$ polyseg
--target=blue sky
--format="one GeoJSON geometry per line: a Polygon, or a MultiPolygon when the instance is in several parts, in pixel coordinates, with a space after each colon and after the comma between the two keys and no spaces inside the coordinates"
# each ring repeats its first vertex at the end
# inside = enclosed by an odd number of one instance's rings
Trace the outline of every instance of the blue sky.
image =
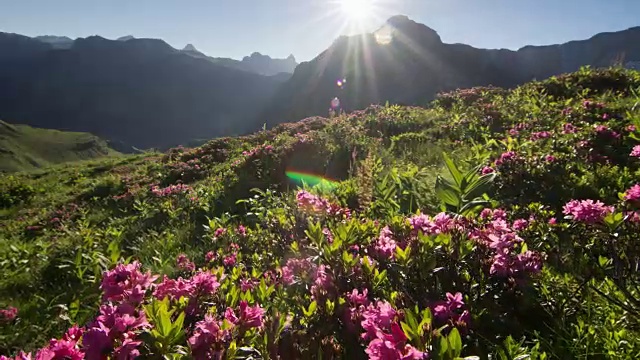
{"type": "Polygon", "coordinates": [[[30,36],[43,35],[65,35],[73,38],[97,35],[113,38],[131,34],[137,37],[161,38],[177,48],[190,43],[209,55],[238,58],[256,51],[276,57],[283,57],[294,54],[299,61],[310,60],[329,46],[340,33],[352,33],[364,30],[372,31],[392,15],[403,14],[436,30],[446,43],[465,43],[478,47],[515,49],[529,44],[536,45],[549,44],[587,38],[599,32],[621,30],[634,26],[640,26],[640,0],[370,0],[377,2],[375,14],[356,24],[335,2],[344,0],[9,0],[0,0],[0,31],[20,33],[30,36]]]}

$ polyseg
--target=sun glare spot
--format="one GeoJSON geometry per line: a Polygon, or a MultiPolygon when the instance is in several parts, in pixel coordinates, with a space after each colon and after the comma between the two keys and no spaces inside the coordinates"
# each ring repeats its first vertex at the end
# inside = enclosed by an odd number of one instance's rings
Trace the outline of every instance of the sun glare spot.
{"type": "Polygon", "coordinates": [[[347,21],[357,24],[361,24],[370,20],[374,14],[374,0],[336,0],[337,4],[339,7],[340,11],[347,21]]]}

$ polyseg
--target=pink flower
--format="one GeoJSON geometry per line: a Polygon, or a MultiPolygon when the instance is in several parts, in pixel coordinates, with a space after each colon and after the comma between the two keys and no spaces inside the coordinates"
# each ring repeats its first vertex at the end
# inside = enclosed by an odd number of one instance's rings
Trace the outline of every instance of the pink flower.
{"type": "Polygon", "coordinates": [[[566,204],[563,209],[563,213],[567,215],[571,215],[574,221],[585,222],[583,223],[591,224],[601,222],[605,216],[613,212],[614,208],[610,206],[606,206],[601,202],[588,199],[589,200],[573,200],[566,204]]]}
{"type": "Polygon", "coordinates": [[[242,236],[246,236],[246,227],[242,225],[239,225],[237,229],[238,234],[242,236]]]}
{"type": "Polygon", "coordinates": [[[48,347],[42,349],[38,352],[36,356],[36,360],[81,360],[85,358],[84,353],[78,349],[77,343],[74,341],[59,340],[53,339],[50,342],[48,347]]]}
{"type": "Polygon", "coordinates": [[[226,233],[226,229],[224,228],[217,228],[214,233],[214,237],[217,238],[225,234],[226,233]]]}
{"type": "Polygon", "coordinates": [[[286,285],[292,285],[295,281],[293,270],[289,267],[285,266],[281,268],[281,270],[283,283],[286,285]]]}
{"type": "Polygon", "coordinates": [[[252,290],[257,284],[257,282],[255,280],[251,279],[241,279],[240,281],[241,291],[244,292],[252,290]]]}
{"type": "Polygon", "coordinates": [[[626,191],[624,196],[624,200],[631,201],[636,201],[640,200],[640,184],[636,184],[626,191]]]}
{"type": "Polygon", "coordinates": [[[197,323],[193,334],[188,340],[194,359],[199,360],[220,359],[226,347],[225,342],[228,337],[228,332],[222,329],[219,323],[211,315],[205,315],[205,319],[197,323]]]}
{"type": "Polygon", "coordinates": [[[457,223],[446,213],[442,212],[431,218],[423,214],[415,216],[409,219],[409,221],[415,233],[421,232],[425,234],[430,235],[450,232],[458,227],[457,223]]]}
{"type": "Polygon", "coordinates": [[[386,258],[392,259],[395,255],[395,250],[397,245],[395,240],[393,238],[393,234],[388,227],[384,227],[381,231],[375,246],[375,249],[377,253],[386,258]]]}
{"type": "Polygon", "coordinates": [[[204,271],[200,271],[193,276],[190,281],[193,290],[192,296],[213,295],[220,286],[216,276],[209,272],[204,271]]]}
{"type": "Polygon", "coordinates": [[[635,132],[636,130],[636,126],[634,125],[628,125],[626,128],[627,131],[631,132],[635,132]]]}
{"type": "Polygon", "coordinates": [[[551,155],[546,155],[545,157],[545,161],[550,162],[554,162],[556,160],[555,156],[551,155]]]}
{"type": "Polygon", "coordinates": [[[368,289],[365,288],[360,294],[357,289],[353,289],[351,293],[349,295],[349,299],[352,304],[357,305],[365,305],[365,306],[369,304],[369,301],[367,296],[368,294],[368,289]]]}
{"type": "Polygon", "coordinates": [[[573,124],[569,123],[565,123],[563,127],[563,129],[562,133],[565,134],[572,134],[577,132],[577,129],[573,124]]]}
{"type": "Polygon", "coordinates": [[[239,320],[232,308],[228,307],[225,311],[224,318],[231,324],[236,325],[239,321],[239,320]]]}
{"type": "Polygon", "coordinates": [[[14,320],[17,316],[18,312],[18,309],[14,307],[10,306],[5,309],[0,309],[0,322],[10,322],[14,320]]]}
{"type": "Polygon", "coordinates": [[[225,257],[223,260],[223,264],[226,266],[233,266],[235,265],[237,260],[237,256],[236,253],[234,253],[230,255],[225,257]]]}
{"type": "Polygon", "coordinates": [[[241,301],[239,307],[239,320],[238,322],[240,326],[244,326],[250,328],[258,328],[263,326],[263,318],[265,311],[258,305],[250,307],[246,301],[241,301]]]}
{"type": "Polygon", "coordinates": [[[176,260],[179,269],[184,270],[190,272],[195,270],[195,264],[189,260],[187,256],[184,254],[179,254],[176,260]]]}
{"type": "Polygon", "coordinates": [[[317,298],[326,292],[333,287],[333,282],[332,278],[328,272],[328,267],[323,264],[317,267],[315,274],[314,284],[311,288],[312,297],[317,298]]]}
{"type": "Polygon", "coordinates": [[[528,221],[525,219],[518,219],[513,222],[513,229],[517,231],[519,231],[525,229],[528,225],[528,221]]]}
{"type": "Polygon", "coordinates": [[[214,260],[215,258],[215,253],[213,251],[209,251],[205,256],[205,261],[208,263],[214,260]]]}
{"type": "Polygon", "coordinates": [[[151,285],[154,280],[158,277],[152,276],[150,272],[144,273],[140,272],[140,263],[136,261],[128,265],[118,264],[113,270],[104,272],[102,282],[100,287],[103,291],[103,300],[118,302],[127,301],[136,304],[140,303],[143,299],[144,293],[151,285]]]}
{"type": "Polygon", "coordinates": [[[184,296],[185,297],[189,297],[193,292],[193,284],[189,281],[185,280],[181,277],[175,280],[164,276],[163,282],[157,285],[153,295],[157,298],[161,300],[167,297],[172,300],[177,300],[184,296]]]}
{"type": "Polygon", "coordinates": [[[496,172],[495,171],[492,167],[488,166],[484,166],[481,171],[481,174],[484,175],[492,173],[496,172]]]}
{"type": "Polygon", "coordinates": [[[545,139],[551,137],[551,133],[547,131],[542,131],[540,132],[536,132],[532,133],[531,138],[531,140],[536,141],[534,140],[545,139]]]}
{"type": "Polygon", "coordinates": [[[630,154],[631,157],[640,157],[640,145],[635,145],[637,146],[634,146],[630,154]]]}
{"type": "Polygon", "coordinates": [[[557,219],[554,217],[553,217],[549,219],[548,222],[549,225],[555,225],[557,223],[557,219]]]}

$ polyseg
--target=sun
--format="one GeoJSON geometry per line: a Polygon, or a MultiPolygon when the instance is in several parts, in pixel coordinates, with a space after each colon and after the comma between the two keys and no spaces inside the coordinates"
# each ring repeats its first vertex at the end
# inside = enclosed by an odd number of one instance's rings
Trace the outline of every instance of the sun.
{"type": "Polygon", "coordinates": [[[374,0],[338,0],[337,3],[340,9],[340,11],[346,20],[357,25],[361,25],[365,22],[370,21],[374,14],[375,8],[374,0]]]}

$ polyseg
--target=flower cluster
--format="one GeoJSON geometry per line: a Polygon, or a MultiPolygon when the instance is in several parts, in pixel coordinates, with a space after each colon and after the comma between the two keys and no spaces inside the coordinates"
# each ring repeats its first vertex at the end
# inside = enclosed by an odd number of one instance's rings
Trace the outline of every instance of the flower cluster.
{"type": "Polygon", "coordinates": [[[459,224],[449,215],[443,212],[441,212],[432,218],[423,214],[417,215],[409,219],[409,222],[415,234],[421,232],[426,235],[431,235],[443,233],[447,233],[460,228],[459,224]]]}
{"type": "Polygon", "coordinates": [[[506,220],[506,213],[502,210],[498,209],[494,210],[488,209],[484,209],[480,217],[488,220],[485,225],[470,230],[469,234],[470,238],[477,241],[491,250],[492,256],[490,260],[491,265],[489,270],[490,274],[503,278],[508,278],[521,279],[529,275],[539,272],[542,266],[542,255],[532,251],[518,252],[518,245],[522,243],[523,239],[518,236],[517,231],[524,229],[527,225],[529,221],[522,219],[517,219],[511,227],[506,220]]]}
{"type": "Polygon", "coordinates": [[[640,184],[636,184],[626,191],[624,196],[624,200],[631,201],[639,201],[640,199],[640,184]]]}
{"type": "Polygon", "coordinates": [[[18,312],[18,309],[14,307],[10,306],[4,309],[0,309],[0,323],[5,322],[10,322],[14,320],[17,316],[18,312]]]}
{"type": "Polygon", "coordinates": [[[362,339],[369,342],[365,351],[368,355],[369,359],[382,360],[390,359],[407,360],[413,359],[417,360],[427,358],[427,354],[408,344],[408,340],[399,323],[399,316],[397,312],[388,302],[378,301],[375,305],[371,304],[362,312],[362,317],[361,326],[365,332],[362,335],[362,339]]]}
{"type": "Polygon", "coordinates": [[[375,252],[382,257],[387,258],[394,258],[397,244],[393,237],[393,234],[389,228],[390,227],[384,227],[380,232],[380,234],[375,245],[375,252]]]}
{"type": "Polygon", "coordinates": [[[292,258],[286,262],[285,266],[281,267],[282,280],[285,285],[292,285],[296,281],[296,277],[301,277],[307,274],[315,272],[315,265],[308,259],[300,259],[292,258]]]}
{"type": "Polygon", "coordinates": [[[605,216],[606,216],[614,211],[614,207],[606,205],[600,201],[594,201],[590,199],[585,200],[572,200],[563,206],[563,213],[570,216],[574,221],[592,224],[602,222],[605,216]]]}
{"type": "Polygon", "coordinates": [[[119,264],[113,269],[104,273],[100,288],[103,292],[103,300],[115,302],[127,302],[131,304],[139,304],[143,299],[146,290],[150,288],[152,283],[158,277],[152,276],[150,272],[142,273],[140,270],[140,263],[136,261],[127,265],[123,264],[119,264]]]}
{"type": "Polygon", "coordinates": [[[446,300],[435,302],[431,307],[435,322],[435,327],[441,327],[447,325],[451,327],[455,327],[461,330],[466,329],[470,322],[470,314],[464,307],[463,295],[458,291],[456,294],[446,293],[446,300]]]}
{"type": "Polygon", "coordinates": [[[351,214],[350,210],[348,208],[344,208],[337,204],[331,203],[327,200],[321,197],[304,190],[299,190],[296,196],[298,207],[303,211],[307,213],[320,215],[325,214],[330,216],[350,218],[351,214]]]}
{"type": "Polygon", "coordinates": [[[189,193],[192,189],[190,186],[182,184],[178,184],[176,185],[170,185],[164,188],[160,188],[160,187],[156,185],[151,188],[151,193],[158,197],[165,197],[176,194],[189,193]]]}
{"type": "Polygon", "coordinates": [[[195,264],[191,261],[188,258],[185,254],[179,254],[176,260],[177,265],[179,269],[184,270],[190,272],[195,270],[195,264]]]}
{"type": "Polygon", "coordinates": [[[272,153],[274,149],[272,145],[268,145],[264,144],[256,147],[250,150],[241,152],[243,153],[241,154],[246,157],[251,157],[257,154],[267,154],[272,153]]]}
{"type": "Polygon", "coordinates": [[[509,151],[502,153],[500,157],[494,161],[496,166],[500,166],[506,163],[514,161],[518,158],[517,154],[513,151],[509,151]]]}

